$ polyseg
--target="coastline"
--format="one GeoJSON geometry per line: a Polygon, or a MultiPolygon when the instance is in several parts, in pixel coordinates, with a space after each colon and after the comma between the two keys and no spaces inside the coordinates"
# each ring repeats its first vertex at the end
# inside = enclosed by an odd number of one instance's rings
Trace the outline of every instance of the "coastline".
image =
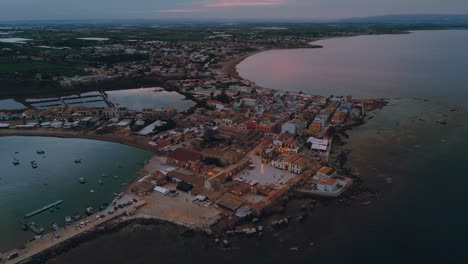
{"type": "MultiPolygon", "coordinates": [[[[307,46],[290,47],[268,48],[260,49],[255,51],[249,52],[232,57],[227,59],[220,62],[221,65],[217,67],[220,70],[227,75],[231,77],[246,81],[253,82],[242,77],[240,75],[237,70],[237,66],[243,61],[249,57],[256,55],[256,54],[268,51],[275,50],[301,49],[308,49],[323,48],[323,46],[311,44],[317,41],[323,40],[328,38],[320,38],[307,43],[307,46]]],[[[257,86],[260,88],[267,88],[263,87],[257,86]]]]}
{"type": "Polygon", "coordinates": [[[144,150],[151,152],[155,154],[159,154],[159,151],[155,147],[148,144],[148,139],[144,137],[134,136],[123,136],[112,134],[106,134],[100,135],[93,133],[80,132],[80,131],[65,130],[53,129],[55,130],[47,129],[38,128],[30,130],[8,129],[0,129],[0,137],[18,136],[33,137],[45,137],[68,138],[72,138],[94,140],[110,142],[119,144],[126,145],[144,150]]]}

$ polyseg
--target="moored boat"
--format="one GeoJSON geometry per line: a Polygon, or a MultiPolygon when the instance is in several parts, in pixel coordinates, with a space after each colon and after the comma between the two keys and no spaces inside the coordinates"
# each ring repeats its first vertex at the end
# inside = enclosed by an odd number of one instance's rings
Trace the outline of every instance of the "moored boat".
{"type": "Polygon", "coordinates": [[[80,220],[81,219],[81,215],[79,213],[75,213],[73,217],[76,221],[80,220]]]}
{"type": "Polygon", "coordinates": [[[55,231],[57,231],[61,228],[60,227],[57,223],[53,223],[52,225],[52,229],[55,231]]]}
{"type": "Polygon", "coordinates": [[[66,216],[65,219],[65,224],[67,225],[71,224],[72,220],[70,216],[66,216]]]}
{"type": "Polygon", "coordinates": [[[89,207],[85,209],[85,213],[88,215],[92,215],[94,213],[94,209],[91,207],[89,207]]]}

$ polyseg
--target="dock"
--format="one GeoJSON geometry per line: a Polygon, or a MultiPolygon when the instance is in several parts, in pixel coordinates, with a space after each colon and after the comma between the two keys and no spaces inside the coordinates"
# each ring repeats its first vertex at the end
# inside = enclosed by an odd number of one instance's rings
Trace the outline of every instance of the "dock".
{"type": "Polygon", "coordinates": [[[39,235],[41,235],[44,231],[44,229],[36,225],[34,225],[31,223],[29,223],[23,220],[18,220],[21,224],[25,226],[36,234],[39,235]]]}
{"type": "Polygon", "coordinates": [[[57,201],[41,208],[29,213],[25,215],[25,218],[29,218],[46,210],[50,209],[51,207],[55,207],[55,206],[60,204],[63,203],[63,200],[58,200],[60,201],[57,201]]]}

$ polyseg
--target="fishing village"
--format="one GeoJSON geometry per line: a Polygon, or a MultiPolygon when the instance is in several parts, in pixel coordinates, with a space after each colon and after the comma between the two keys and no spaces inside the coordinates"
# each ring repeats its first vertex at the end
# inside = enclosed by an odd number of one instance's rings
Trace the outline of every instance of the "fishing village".
{"type": "MultiPolygon", "coordinates": [[[[137,111],[122,107],[108,108],[78,108],[63,106],[4,113],[0,131],[1,136],[15,135],[73,137],[111,141],[134,146],[153,152],[155,156],[146,164],[138,179],[126,186],[124,192],[115,194],[115,199],[96,208],[84,208],[72,216],[68,216],[60,223],[53,223],[51,230],[27,219],[31,216],[66,206],[66,201],[59,200],[29,213],[19,220],[21,228],[34,232],[35,237],[22,248],[2,253],[4,263],[21,263],[29,261],[66,241],[90,232],[106,224],[137,219],[153,219],[167,221],[195,229],[211,232],[209,228],[223,220],[227,233],[262,234],[263,226],[238,230],[235,226],[258,216],[292,193],[317,197],[336,198],[352,186],[353,180],[328,164],[333,141],[333,136],[338,130],[362,124],[367,111],[383,106],[383,100],[359,100],[348,97],[327,97],[277,91],[259,87],[240,80],[215,94],[197,89],[193,92],[199,103],[189,111],[179,112],[173,109],[147,109],[137,111]]],[[[25,161],[14,157],[11,166],[30,166],[34,170],[39,166],[36,161],[25,161]]],[[[284,225],[289,219],[276,220],[272,225],[284,225]]],[[[77,179],[77,184],[86,184],[86,176],[77,179]]],[[[225,78],[217,81],[231,83],[231,79],[225,78]]],[[[75,158],[75,164],[87,161],[75,158]]],[[[44,155],[44,150],[37,150],[37,154],[44,155]]]]}
{"type": "MultiPolygon", "coordinates": [[[[151,55],[151,64],[146,61],[87,69],[92,75],[81,77],[54,79],[63,87],[68,88],[85,84],[93,86],[102,82],[147,70],[148,65],[156,64],[155,56],[161,56],[162,64],[151,66],[146,75],[156,74],[166,76],[182,74],[183,78],[171,78],[161,87],[149,87],[125,90],[119,99],[118,91],[96,90],[78,94],[55,94],[47,98],[7,99],[2,102],[20,104],[19,108],[0,110],[0,136],[33,136],[89,139],[114,142],[146,150],[155,154],[132,181],[121,186],[122,192],[115,192],[113,201],[105,201],[92,207],[76,208],[75,213],[49,225],[28,220],[33,215],[46,214],[67,206],[67,199],[58,197],[39,208],[33,208],[18,219],[18,227],[32,234],[32,239],[24,245],[0,254],[0,263],[27,263],[46,258],[53,252],[106,228],[134,221],[164,221],[216,235],[216,241],[223,247],[229,247],[229,240],[220,238],[240,234],[261,236],[267,227],[259,225],[242,226],[246,223],[254,223],[266,212],[273,210],[292,195],[344,200],[342,196],[353,188],[354,179],[341,168],[346,159],[345,153],[335,154],[339,161],[329,162],[338,134],[364,123],[368,112],[382,107],[387,103],[381,99],[357,99],[350,96],[322,96],[276,90],[259,86],[240,77],[235,66],[246,56],[272,47],[266,46],[256,50],[248,49],[259,45],[254,37],[246,43],[237,43],[218,49],[208,49],[213,43],[231,41],[215,35],[216,41],[200,42],[138,42],[121,45],[105,45],[106,38],[92,48],[83,48],[83,52],[93,51],[97,54],[121,52],[141,56],[151,55]],[[134,97],[146,103],[126,104],[134,97]],[[120,76],[108,76],[116,71],[120,76]],[[169,107],[160,107],[163,102],[169,107]]],[[[270,37],[275,47],[281,44],[287,48],[303,47],[320,48],[309,43],[313,38],[270,37]]],[[[19,153],[12,153],[11,167],[30,166],[33,171],[41,168],[41,160],[24,160],[19,153]]],[[[308,214],[303,213],[294,217],[283,217],[268,224],[274,228],[280,228],[293,220],[301,222],[308,214]]],[[[87,162],[85,157],[68,157],[77,165],[87,162]]],[[[76,178],[76,184],[84,186],[88,185],[87,176],[76,178]]],[[[45,158],[45,150],[37,149],[37,156],[45,158]]],[[[358,196],[349,194],[347,200],[358,196]]],[[[89,193],[96,191],[90,186],[89,193]]],[[[359,33],[345,33],[353,36],[359,33]]]]}

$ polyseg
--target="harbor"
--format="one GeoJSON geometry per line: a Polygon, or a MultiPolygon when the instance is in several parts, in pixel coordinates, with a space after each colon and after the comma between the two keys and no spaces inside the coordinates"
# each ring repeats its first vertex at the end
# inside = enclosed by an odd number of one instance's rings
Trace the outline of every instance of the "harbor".
{"type": "Polygon", "coordinates": [[[0,142],[0,191],[2,195],[0,202],[0,218],[3,222],[0,226],[0,252],[4,253],[10,249],[19,247],[37,236],[41,231],[35,232],[25,225],[27,231],[22,231],[23,225],[19,220],[26,224],[34,222],[44,229],[42,235],[54,230],[53,223],[66,227],[66,220],[67,215],[74,220],[75,214],[83,216],[87,207],[99,208],[103,203],[112,201],[115,197],[112,193],[119,193],[126,187],[121,184],[130,181],[141,168],[146,159],[150,157],[151,153],[123,145],[105,142],[77,139],[67,139],[40,137],[1,137],[0,142]],[[30,166],[30,160],[36,160],[39,166],[35,169],[30,166]],[[79,178],[86,174],[86,180],[85,184],[80,184],[79,178]],[[45,150],[45,157],[37,155],[36,150],[45,150]],[[11,162],[13,158],[18,159],[20,164],[16,166],[11,162]],[[82,158],[82,163],[78,164],[73,161],[82,158]],[[68,146],[67,155],[62,154],[68,146]],[[111,157],[108,161],[102,157],[111,157]],[[105,173],[110,177],[101,177],[105,173]],[[64,202],[59,204],[59,199],[64,202]]]}
{"type": "Polygon", "coordinates": [[[59,228],[53,232],[48,233],[33,240],[25,245],[23,249],[17,250],[12,250],[5,253],[4,256],[8,256],[4,263],[12,264],[28,262],[32,257],[47,250],[76,237],[84,234],[99,226],[124,215],[132,215],[135,210],[146,204],[144,200],[137,201],[133,196],[126,195],[114,200],[115,203],[104,210],[91,215],[85,218],[75,221],[76,225],[74,226],[70,225],[59,228]],[[115,205],[119,206],[121,205],[122,209],[115,212],[109,213],[115,205]]]}

